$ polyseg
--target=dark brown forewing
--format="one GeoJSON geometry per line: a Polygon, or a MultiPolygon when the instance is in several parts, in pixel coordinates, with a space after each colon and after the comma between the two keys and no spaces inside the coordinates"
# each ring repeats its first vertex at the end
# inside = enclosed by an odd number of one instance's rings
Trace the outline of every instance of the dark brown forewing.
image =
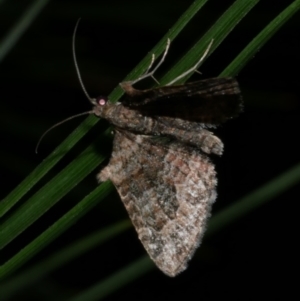
{"type": "Polygon", "coordinates": [[[155,116],[165,116],[204,123],[218,124],[239,114],[241,110],[241,95],[238,83],[234,78],[212,78],[189,83],[182,85],[168,86],[145,90],[139,90],[135,89],[128,83],[122,83],[121,86],[127,95],[123,102],[124,105],[134,108],[146,115],[155,116]]]}
{"type": "Polygon", "coordinates": [[[177,142],[173,142],[168,139],[158,139],[148,136],[138,135],[125,131],[116,130],[113,147],[113,152],[109,164],[98,175],[99,181],[111,180],[117,189],[141,241],[155,264],[167,275],[174,276],[186,268],[187,263],[200,243],[206,225],[206,221],[210,214],[211,204],[215,201],[216,195],[215,189],[216,181],[214,166],[209,160],[207,156],[192,148],[177,142]]]}

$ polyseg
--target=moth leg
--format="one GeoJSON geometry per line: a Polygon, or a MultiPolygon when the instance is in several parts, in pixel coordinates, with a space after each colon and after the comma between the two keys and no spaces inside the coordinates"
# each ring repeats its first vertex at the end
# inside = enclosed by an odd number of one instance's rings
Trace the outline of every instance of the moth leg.
{"type": "Polygon", "coordinates": [[[170,40],[168,37],[166,47],[163,55],[160,61],[159,62],[151,72],[149,72],[153,64],[155,57],[155,55],[152,55],[152,60],[147,70],[143,75],[136,79],[131,81],[125,82],[124,83],[128,84],[133,85],[138,82],[146,78],[150,77],[159,84],[157,80],[154,78],[154,74],[164,61],[169,49],[170,45],[170,40]]]}
{"type": "Polygon", "coordinates": [[[167,84],[165,85],[168,86],[174,84],[174,83],[191,73],[197,71],[196,69],[199,67],[200,63],[204,60],[208,53],[212,45],[214,40],[212,39],[205,51],[204,53],[197,63],[191,68],[183,73],[167,84]]]}
{"type": "Polygon", "coordinates": [[[155,60],[155,55],[153,52],[151,61],[147,69],[144,73],[144,75],[149,73],[149,71],[153,65],[153,64],[155,60]]]}

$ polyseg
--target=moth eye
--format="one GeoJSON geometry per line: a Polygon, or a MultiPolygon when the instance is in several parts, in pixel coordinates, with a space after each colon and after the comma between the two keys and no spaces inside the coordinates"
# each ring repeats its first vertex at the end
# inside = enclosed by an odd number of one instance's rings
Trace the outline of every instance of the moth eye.
{"type": "Polygon", "coordinates": [[[97,104],[100,106],[104,106],[107,102],[108,100],[106,96],[99,96],[97,99],[97,104]]]}

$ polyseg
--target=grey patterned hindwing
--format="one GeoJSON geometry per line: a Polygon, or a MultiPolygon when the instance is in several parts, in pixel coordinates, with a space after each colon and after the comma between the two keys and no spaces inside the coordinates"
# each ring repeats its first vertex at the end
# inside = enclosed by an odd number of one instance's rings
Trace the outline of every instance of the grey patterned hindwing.
{"type": "Polygon", "coordinates": [[[137,135],[124,130],[120,131],[116,129],[115,133],[112,156],[108,165],[98,175],[99,181],[111,180],[117,189],[141,241],[155,264],[167,275],[174,276],[185,269],[195,250],[199,245],[205,229],[207,219],[210,215],[211,206],[216,198],[216,174],[213,165],[207,156],[198,150],[178,142],[151,136],[137,135]]]}

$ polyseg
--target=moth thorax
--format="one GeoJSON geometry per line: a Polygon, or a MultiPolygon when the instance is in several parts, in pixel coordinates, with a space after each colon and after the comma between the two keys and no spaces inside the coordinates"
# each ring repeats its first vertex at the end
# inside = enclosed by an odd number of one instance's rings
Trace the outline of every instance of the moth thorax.
{"type": "Polygon", "coordinates": [[[106,118],[109,113],[110,110],[112,106],[112,104],[110,104],[108,98],[105,96],[98,96],[94,101],[95,107],[94,105],[93,111],[95,115],[99,117],[106,118]]]}

